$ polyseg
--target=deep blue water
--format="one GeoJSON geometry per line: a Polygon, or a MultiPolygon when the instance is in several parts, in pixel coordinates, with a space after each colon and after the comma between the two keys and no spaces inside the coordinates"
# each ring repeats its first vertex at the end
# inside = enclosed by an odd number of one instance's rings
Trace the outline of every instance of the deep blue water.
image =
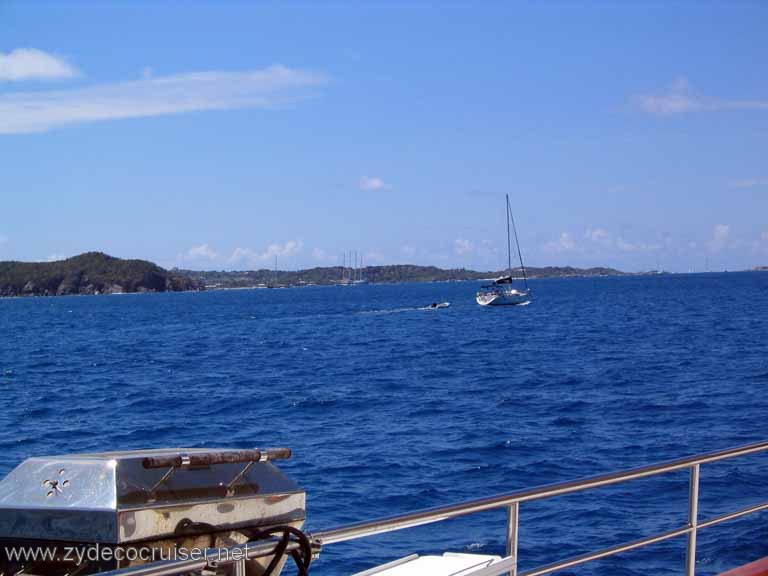
{"type": "MultiPolygon", "coordinates": [[[[741,273],[673,276],[544,280],[532,282],[536,300],[528,307],[485,309],[473,303],[474,282],[170,294],[0,300],[0,474],[30,455],[168,446],[291,446],[295,458],[283,467],[308,490],[309,528],[315,529],[658,461],[768,438],[768,274],[741,273]],[[447,299],[453,305],[444,311],[422,311],[416,307],[447,299]]],[[[687,511],[687,473],[521,506],[521,569],[684,524],[687,511]]],[[[326,548],[314,569],[315,574],[348,574],[407,553],[453,549],[503,554],[504,513],[490,513],[326,548]]],[[[768,499],[768,455],[702,467],[702,517],[768,499]]],[[[768,513],[700,532],[699,574],[712,574],[768,554],[768,513]]],[[[577,568],[580,574],[683,574],[684,539],[577,568]]]]}

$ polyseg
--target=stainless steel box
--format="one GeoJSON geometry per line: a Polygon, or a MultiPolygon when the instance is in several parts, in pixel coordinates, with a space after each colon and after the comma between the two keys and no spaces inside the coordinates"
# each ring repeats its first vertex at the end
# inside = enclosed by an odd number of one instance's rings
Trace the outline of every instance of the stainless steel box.
{"type": "Polygon", "coordinates": [[[29,458],[0,481],[0,539],[33,540],[121,545],[138,542],[174,538],[191,532],[222,531],[286,524],[301,527],[305,518],[305,492],[268,460],[291,455],[288,449],[265,450],[161,449],[29,458]]]}

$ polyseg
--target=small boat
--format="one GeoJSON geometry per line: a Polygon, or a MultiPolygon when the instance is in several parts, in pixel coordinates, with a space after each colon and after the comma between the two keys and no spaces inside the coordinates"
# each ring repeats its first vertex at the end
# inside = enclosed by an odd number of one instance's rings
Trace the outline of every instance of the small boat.
{"type": "Polygon", "coordinates": [[[508,195],[506,195],[507,234],[508,254],[508,264],[507,275],[498,278],[491,284],[481,286],[476,295],[476,302],[483,306],[516,305],[526,304],[530,302],[531,291],[529,289],[513,216],[511,212],[508,195]],[[520,264],[520,270],[525,288],[521,290],[516,289],[513,284],[515,279],[512,275],[510,222],[511,220],[520,264]]]}
{"type": "Polygon", "coordinates": [[[430,305],[423,308],[425,310],[429,310],[446,308],[450,307],[450,302],[442,302],[440,303],[431,303],[430,305]]]}

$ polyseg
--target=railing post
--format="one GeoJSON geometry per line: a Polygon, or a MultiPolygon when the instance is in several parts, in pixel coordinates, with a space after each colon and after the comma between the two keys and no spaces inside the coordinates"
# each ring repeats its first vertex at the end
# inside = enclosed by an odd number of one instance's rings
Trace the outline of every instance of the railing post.
{"type": "Polygon", "coordinates": [[[695,576],[695,571],[697,538],[698,516],[699,480],[700,464],[694,464],[690,469],[689,500],[689,512],[688,523],[691,530],[688,535],[687,551],[686,558],[686,576],[695,576]]]}
{"type": "Polygon", "coordinates": [[[519,502],[514,502],[507,507],[508,514],[507,531],[506,556],[514,558],[514,565],[508,574],[511,576],[516,576],[517,572],[518,554],[518,536],[519,514],[519,502]]]}
{"type": "Polygon", "coordinates": [[[243,560],[239,560],[234,563],[234,570],[233,572],[234,576],[246,576],[246,562],[243,558],[243,560]]]}

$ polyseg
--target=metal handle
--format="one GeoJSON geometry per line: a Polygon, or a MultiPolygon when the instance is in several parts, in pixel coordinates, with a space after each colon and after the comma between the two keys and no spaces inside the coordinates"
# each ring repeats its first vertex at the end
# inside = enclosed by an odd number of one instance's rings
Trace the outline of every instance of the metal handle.
{"type": "Polygon", "coordinates": [[[255,449],[236,451],[210,452],[156,456],[145,457],[143,461],[143,467],[147,469],[164,468],[169,467],[174,468],[204,466],[219,464],[244,463],[284,459],[289,459],[291,455],[291,448],[273,448],[263,450],[255,449]]]}

